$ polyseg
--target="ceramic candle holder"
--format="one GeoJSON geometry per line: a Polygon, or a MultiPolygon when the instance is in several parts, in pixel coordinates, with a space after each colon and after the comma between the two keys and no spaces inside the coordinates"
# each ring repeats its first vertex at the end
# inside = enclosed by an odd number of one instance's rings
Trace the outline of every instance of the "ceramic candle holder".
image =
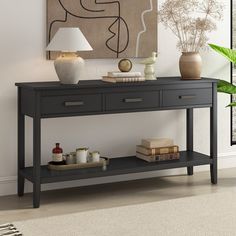
{"type": "Polygon", "coordinates": [[[97,151],[95,151],[90,154],[91,156],[91,158],[92,162],[99,162],[100,160],[100,153],[97,151]]]}
{"type": "Polygon", "coordinates": [[[76,162],[77,164],[82,163],[87,163],[88,149],[89,148],[80,148],[76,149],[76,162]]]}

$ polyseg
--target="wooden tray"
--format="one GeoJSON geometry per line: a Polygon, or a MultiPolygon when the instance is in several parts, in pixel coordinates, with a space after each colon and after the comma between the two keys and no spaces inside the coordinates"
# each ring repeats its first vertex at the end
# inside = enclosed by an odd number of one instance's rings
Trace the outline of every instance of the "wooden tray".
{"type": "Polygon", "coordinates": [[[57,165],[51,164],[49,161],[48,165],[48,169],[52,170],[63,171],[77,169],[89,168],[98,167],[102,167],[109,164],[109,159],[107,158],[102,157],[100,160],[100,162],[92,162],[76,164],[64,165],[57,165]]]}

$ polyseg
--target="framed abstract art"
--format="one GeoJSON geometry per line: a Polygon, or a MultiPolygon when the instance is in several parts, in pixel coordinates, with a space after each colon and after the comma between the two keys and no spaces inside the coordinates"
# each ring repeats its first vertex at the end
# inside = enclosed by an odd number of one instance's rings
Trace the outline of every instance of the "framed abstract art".
{"type": "MultiPolygon", "coordinates": [[[[81,52],[80,55],[84,58],[128,58],[146,57],[150,55],[153,51],[157,52],[157,0],[115,0],[117,1],[105,0],[47,0],[47,43],[49,42],[60,27],[79,27],[93,48],[93,52],[81,52]]],[[[56,54],[51,52],[50,55],[50,59],[55,58],[56,54]]]]}

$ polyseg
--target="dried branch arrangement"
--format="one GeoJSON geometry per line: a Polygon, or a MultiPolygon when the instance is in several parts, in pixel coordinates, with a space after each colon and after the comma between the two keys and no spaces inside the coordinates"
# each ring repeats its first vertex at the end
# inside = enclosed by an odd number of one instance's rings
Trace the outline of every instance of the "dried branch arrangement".
{"type": "Polygon", "coordinates": [[[177,47],[184,52],[199,52],[200,48],[203,48],[208,40],[206,34],[215,30],[216,30],[216,26],[215,21],[220,21],[223,17],[223,13],[224,5],[216,0],[166,0],[162,5],[158,13],[159,21],[163,23],[165,27],[170,29],[177,37],[179,40],[177,47]]]}

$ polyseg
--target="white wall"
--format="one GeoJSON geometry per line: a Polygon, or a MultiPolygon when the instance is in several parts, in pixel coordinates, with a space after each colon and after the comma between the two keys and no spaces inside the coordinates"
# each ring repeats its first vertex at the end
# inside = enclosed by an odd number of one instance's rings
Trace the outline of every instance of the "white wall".
{"type": "MultiPolygon", "coordinates": [[[[0,0],[0,105],[1,109],[0,122],[0,194],[15,193],[17,136],[16,115],[17,105],[15,82],[40,81],[57,80],[52,62],[45,60],[46,30],[46,0],[0,0]]],[[[181,149],[185,149],[185,111],[169,111],[125,114],[67,118],[43,120],[42,125],[42,161],[45,165],[50,158],[52,148],[56,140],[60,142],[67,153],[79,146],[88,146],[92,149],[100,150],[104,155],[117,156],[134,154],[135,146],[144,137],[169,137],[174,138],[175,142],[180,145],[181,149]]],[[[178,66],[178,61],[180,54],[176,48],[176,39],[169,30],[164,29],[162,25],[159,25],[159,56],[156,71],[158,76],[164,76],[179,75],[178,66]]],[[[225,95],[219,95],[219,119],[218,123],[219,131],[219,145],[218,150],[221,156],[233,155],[236,151],[236,147],[230,147],[230,111],[224,107],[229,101],[229,97],[225,95]]],[[[230,80],[229,64],[221,57],[210,51],[203,51],[202,55],[204,63],[203,76],[213,77],[230,80]]],[[[195,110],[195,149],[207,153],[209,152],[209,113],[208,109],[195,110]]],[[[108,71],[116,69],[117,60],[87,60],[84,79],[98,79],[108,71]]],[[[224,21],[218,24],[218,30],[210,35],[210,42],[228,46],[230,41],[230,21],[229,0],[222,0],[226,4],[224,21]]],[[[26,152],[27,165],[32,163],[32,120],[28,117],[26,124],[27,129],[26,138],[27,143],[26,152]]],[[[136,70],[144,70],[137,62],[134,66],[136,70]]],[[[235,165],[232,157],[228,162],[227,166],[235,165]]],[[[174,173],[168,171],[164,173],[174,173]]]]}

